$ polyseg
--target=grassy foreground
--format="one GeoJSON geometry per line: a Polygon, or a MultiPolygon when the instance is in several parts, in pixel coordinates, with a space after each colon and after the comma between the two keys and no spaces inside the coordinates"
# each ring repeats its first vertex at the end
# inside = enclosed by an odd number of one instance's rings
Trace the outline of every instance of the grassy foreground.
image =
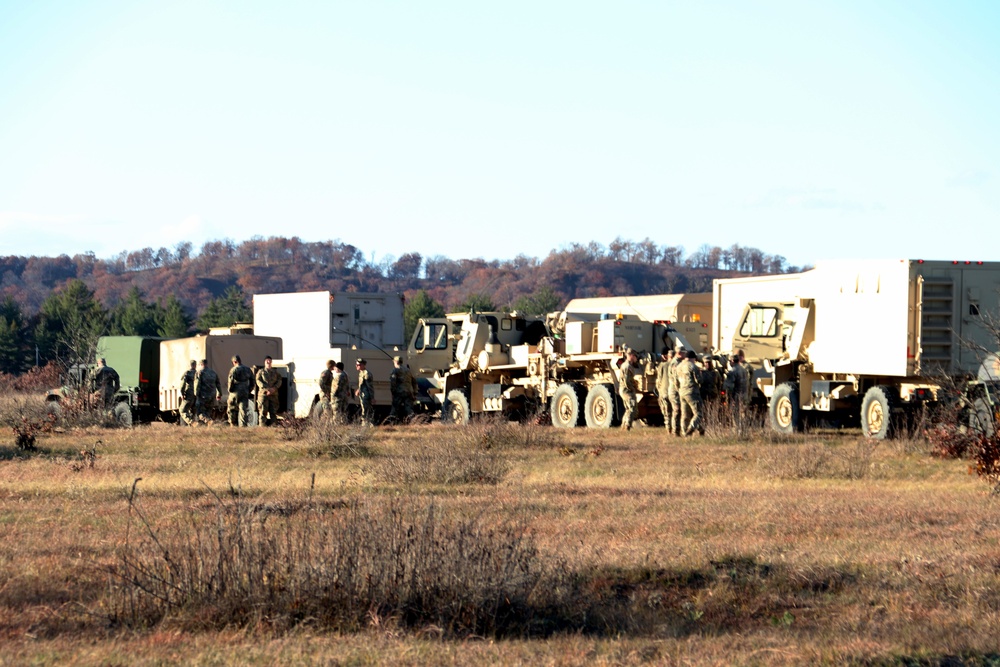
{"type": "Polygon", "coordinates": [[[159,423],[126,430],[87,428],[40,435],[36,453],[20,453],[6,432],[0,438],[0,665],[15,664],[457,664],[1000,664],[1000,506],[988,487],[967,472],[967,462],[933,459],[918,441],[866,444],[857,432],[819,432],[784,438],[759,434],[742,441],[720,428],[701,439],[674,439],[653,428],[624,433],[491,423],[462,429],[435,424],[372,430],[183,428],[159,423]],[[416,546],[389,565],[412,594],[349,579],[352,572],[381,572],[377,552],[407,538],[416,546]],[[472,595],[463,610],[436,613],[492,576],[500,599],[497,613],[472,595]],[[420,550],[434,547],[437,560],[458,559],[442,574],[419,568],[420,550]],[[476,569],[467,563],[474,541],[494,549],[476,569]],[[370,606],[338,611],[329,607],[347,595],[370,606]],[[523,540],[510,553],[498,554],[500,541],[523,540]],[[173,601],[159,605],[147,593],[154,588],[173,601]],[[414,534],[434,530],[436,536],[423,543],[414,534]],[[500,577],[489,564],[512,565],[500,577]],[[401,520],[397,533],[386,527],[393,516],[401,520]]]}

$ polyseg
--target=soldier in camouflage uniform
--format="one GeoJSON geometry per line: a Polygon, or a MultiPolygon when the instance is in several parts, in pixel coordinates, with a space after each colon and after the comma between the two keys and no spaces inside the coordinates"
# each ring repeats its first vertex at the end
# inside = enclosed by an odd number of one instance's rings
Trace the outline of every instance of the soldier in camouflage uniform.
{"type": "Polygon", "coordinates": [[[621,428],[625,430],[630,430],[635,416],[637,405],[637,386],[636,375],[638,360],[637,353],[633,350],[628,350],[625,360],[620,361],[619,374],[619,394],[623,403],[623,412],[621,428]]]}
{"type": "Polygon", "coordinates": [[[257,397],[258,413],[259,417],[258,426],[268,426],[276,423],[279,404],[279,390],[281,383],[281,376],[273,366],[272,357],[266,356],[264,360],[264,366],[256,373],[257,397]]]}
{"type": "Polygon", "coordinates": [[[744,408],[749,392],[749,377],[745,367],[740,362],[739,355],[732,355],[730,360],[731,366],[724,383],[724,390],[736,429],[742,428],[744,408]]]}
{"type": "Polygon", "coordinates": [[[701,373],[701,396],[703,404],[711,403],[714,404],[719,398],[722,385],[722,378],[720,372],[716,369],[714,361],[711,357],[706,356],[703,360],[704,369],[701,373]]]}
{"type": "Polygon", "coordinates": [[[361,416],[364,423],[370,425],[374,424],[374,411],[373,407],[374,391],[371,373],[367,371],[365,359],[359,358],[356,363],[356,367],[358,372],[358,387],[355,392],[361,407],[361,416]]]}
{"type": "Polygon", "coordinates": [[[390,415],[403,422],[413,414],[413,406],[417,392],[417,382],[408,368],[403,366],[401,357],[396,355],[393,359],[394,368],[390,375],[389,381],[392,398],[392,409],[390,415]]]}
{"type": "Polygon", "coordinates": [[[664,347],[661,354],[661,359],[656,368],[656,388],[658,401],[664,421],[665,427],[670,430],[672,411],[672,407],[668,398],[670,378],[670,368],[673,361],[674,351],[668,347],[664,347]]]}
{"type": "Polygon", "coordinates": [[[99,393],[102,404],[104,408],[109,409],[112,407],[115,394],[120,390],[120,378],[117,372],[106,364],[106,359],[102,357],[97,360],[97,369],[93,378],[93,382],[94,390],[99,393]]]}
{"type": "Polygon", "coordinates": [[[699,431],[700,435],[704,435],[704,426],[701,420],[700,372],[695,363],[697,355],[691,350],[686,353],[686,358],[677,367],[675,371],[675,380],[682,408],[682,431],[685,436],[692,435],[695,430],[699,431]]]}
{"type": "Polygon", "coordinates": [[[239,355],[233,355],[232,360],[232,368],[229,373],[228,380],[228,420],[231,426],[240,426],[245,427],[249,425],[251,407],[250,398],[251,384],[254,380],[252,371],[241,362],[239,355]]]}
{"type": "Polygon", "coordinates": [[[681,435],[681,405],[680,398],[677,387],[676,376],[677,367],[685,358],[685,351],[682,346],[676,353],[674,357],[668,365],[668,389],[667,396],[670,407],[670,420],[668,428],[673,435],[681,435]]]}
{"type": "Polygon", "coordinates": [[[179,408],[180,418],[184,424],[191,425],[195,418],[195,411],[196,401],[195,386],[197,373],[196,368],[196,361],[191,360],[189,369],[182,376],[180,383],[180,390],[181,400],[179,408]]]}
{"type": "Polygon", "coordinates": [[[343,362],[337,362],[332,373],[331,396],[331,400],[332,416],[337,423],[346,423],[348,406],[351,396],[351,391],[349,378],[345,372],[343,362]]]}
{"type": "Polygon", "coordinates": [[[210,421],[217,399],[221,397],[222,392],[220,379],[213,369],[207,367],[207,362],[204,358],[199,363],[194,389],[196,398],[196,407],[197,419],[206,421],[210,421]]]}
{"type": "Polygon", "coordinates": [[[320,397],[319,406],[320,404],[319,415],[329,415],[331,411],[331,394],[333,382],[333,371],[336,363],[332,360],[326,361],[326,367],[322,372],[319,378],[320,397]]]}

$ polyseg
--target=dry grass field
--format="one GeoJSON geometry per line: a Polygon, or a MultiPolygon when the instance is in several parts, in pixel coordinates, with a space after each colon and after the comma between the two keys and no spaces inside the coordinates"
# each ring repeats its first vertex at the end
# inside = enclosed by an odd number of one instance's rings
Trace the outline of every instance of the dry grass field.
{"type": "Polygon", "coordinates": [[[36,452],[20,452],[9,428],[0,437],[0,665],[495,664],[605,665],[632,664],[851,664],[898,665],[1000,664],[1000,499],[960,461],[933,458],[919,438],[871,444],[856,431],[821,431],[784,438],[758,431],[743,440],[723,428],[710,428],[705,438],[676,439],[653,427],[620,432],[487,422],[464,428],[429,425],[334,430],[323,425],[253,430],[149,424],[130,429],[68,428],[38,435],[36,452]]]}

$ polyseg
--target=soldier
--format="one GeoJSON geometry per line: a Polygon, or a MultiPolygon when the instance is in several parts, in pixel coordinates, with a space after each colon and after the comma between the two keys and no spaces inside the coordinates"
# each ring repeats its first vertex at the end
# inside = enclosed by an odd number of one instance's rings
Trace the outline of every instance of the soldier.
{"type": "Polygon", "coordinates": [[[333,371],[336,363],[332,360],[326,361],[326,367],[322,372],[319,379],[320,395],[320,415],[329,415],[331,408],[331,393],[333,382],[333,371]]]}
{"type": "Polygon", "coordinates": [[[734,354],[730,360],[731,366],[724,383],[724,389],[735,425],[739,430],[742,426],[743,410],[748,394],[749,378],[746,369],[740,362],[739,356],[734,354]]]}
{"type": "Polygon", "coordinates": [[[230,425],[246,427],[249,423],[251,406],[249,397],[251,384],[254,378],[251,369],[241,363],[240,355],[233,355],[232,360],[232,366],[228,378],[228,420],[230,425]]]}
{"type": "Polygon", "coordinates": [[[637,397],[636,367],[638,363],[638,357],[636,351],[629,349],[624,360],[619,360],[619,393],[624,405],[621,428],[627,431],[631,429],[637,406],[637,397]]]}
{"type": "Polygon", "coordinates": [[[668,347],[664,347],[661,353],[661,359],[656,368],[656,388],[658,401],[664,421],[665,426],[669,431],[671,427],[672,408],[668,398],[670,375],[670,367],[673,362],[674,351],[668,347]]]}
{"type": "Polygon", "coordinates": [[[279,390],[281,383],[281,377],[277,370],[273,368],[273,361],[271,356],[266,356],[264,360],[264,366],[256,373],[257,397],[258,413],[259,417],[258,426],[265,426],[275,424],[277,418],[276,414],[279,404],[279,390]]]}
{"type": "Polygon", "coordinates": [[[106,364],[106,359],[102,357],[97,360],[97,368],[93,380],[94,390],[99,393],[104,408],[108,409],[112,407],[115,394],[120,390],[120,378],[117,372],[106,364]]]}
{"type": "Polygon", "coordinates": [[[701,375],[701,396],[703,403],[714,403],[718,400],[722,386],[722,378],[720,372],[716,369],[714,361],[711,357],[706,356],[703,360],[704,369],[701,375]]]}
{"type": "Polygon", "coordinates": [[[331,400],[334,420],[338,423],[346,423],[348,406],[351,396],[350,380],[345,371],[343,362],[336,362],[331,388],[331,400]]]}
{"type": "Polygon", "coordinates": [[[196,368],[197,364],[195,360],[191,360],[189,368],[182,376],[180,383],[180,390],[181,400],[179,408],[180,417],[183,423],[187,425],[191,425],[195,418],[195,411],[196,401],[195,386],[197,373],[196,368]]]}
{"type": "Polygon", "coordinates": [[[670,416],[669,429],[672,434],[677,435],[681,435],[681,406],[677,382],[676,371],[678,366],[684,359],[685,349],[680,346],[668,367],[668,391],[667,396],[670,407],[670,416]]]}
{"type": "Polygon", "coordinates": [[[358,387],[355,391],[355,395],[358,397],[361,407],[361,415],[364,422],[369,425],[374,424],[373,402],[374,396],[374,392],[371,374],[367,371],[365,359],[359,358],[356,363],[356,367],[358,372],[358,387]]]}
{"type": "Polygon", "coordinates": [[[401,356],[393,357],[394,368],[390,375],[389,381],[392,398],[392,408],[390,416],[395,416],[399,421],[403,421],[412,416],[413,412],[413,406],[417,392],[417,382],[407,367],[403,367],[401,356]]]}
{"type": "Polygon", "coordinates": [[[198,420],[210,421],[216,400],[221,397],[221,382],[215,371],[208,367],[206,359],[202,359],[198,364],[198,370],[194,389],[196,397],[196,411],[198,420]]]}
{"type": "Polygon", "coordinates": [[[700,435],[704,436],[704,426],[701,420],[700,372],[695,363],[697,356],[694,350],[689,350],[686,355],[686,359],[681,362],[675,370],[677,386],[682,408],[682,431],[685,436],[692,435],[695,430],[699,431],[700,435]]]}

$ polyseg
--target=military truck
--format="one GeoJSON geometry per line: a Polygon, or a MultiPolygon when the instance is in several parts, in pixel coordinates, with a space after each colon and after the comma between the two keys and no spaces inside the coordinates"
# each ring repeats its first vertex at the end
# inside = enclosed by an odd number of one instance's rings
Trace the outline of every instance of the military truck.
{"type": "Polygon", "coordinates": [[[287,394],[278,398],[283,409],[288,409],[297,417],[309,416],[316,408],[320,399],[319,378],[329,360],[343,362],[353,388],[357,387],[356,359],[364,358],[373,377],[376,412],[387,413],[392,405],[388,379],[393,367],[392,356],[404,355],[403,297],[399,294],[315,291],[294,293],[256,294],[253,299],[254,331],[257,335],[280,337],[284,344],[282,358],[275,357],[274,365],[287,379],[287,394]]]}
{"type": "Polygon", "coordinates": [[[800,429],[808,416],[834,416],[858,422],[867,436],[879,439],[889,437],[916,407],[937,402],[944,382],[972,377],[981,361],[981,350],[996,349],[997,342],[982,318],[989,313],[996,318],[1000,286],[1000,263],[909,260],[822,261],[812,270],[779,278],[715,280],[712,305],[717,315],[712,337],[716,349],[742,350],[755,369],[754,385],[768,405],[771,427],[783,433],[800,429]]]}
{"type": "MultiPolygon", "coordinates": [[[[226,384],[232,355],[239,354],[246,364],[262,364],[264,356],[281,357],[282,343],[280,339],[243,334],[230,335],[228,330],[218,330],[214,334],[175,339],[135,336],[104,336],[98,340],[96,356],[105,358],[108,365],[118,373],[121,386],[114,399],[113,414],[120,424],[130,426],[135,422],[147,422],[159,419],[173,420],[177,418],[181,400],[180,383],[192,360],[207,359],[209,367],[216,371],[222,383],[222,403],[216,408],[223,408],[228,394],[226,384]]],[[[89,365],[71,369],[75,387],[88,387],[95,366],[89,365]]],[[[47,399],[53,402],[61,401],[64,392],[49,392],[47,399]]]]}
{"type": "MultiPolygon", "coordinates": [[[[181,382],[184,374],[190,367],[190,362],[205,359],[206,365],[218,374],[222,389],[220,403],[214,407],[215,417],[222,418],[225,413],[225,407],[228,396],[227,378],[232,366],[232,355],[239,355],[245,366],[263,366],[264,357],[270,356],[274,359],[280,359],[283,352],[283,343],[281,338],[245,333],[251,329],[242,327],[234,330],[242,333],[231,333],[234,329],[212,329],[209,334],[162,341],[159,345],[159,359],[158,364],[159,388],[157,408],[159,412],[177,419],[182,399],[181,382]]],[[[279,405],[284,405],[280,398],[287,393],[287,386],[285,382],[279,389],[279,405]]],[[[256,423],[256,406],[252,406],[254,411],[250,419],[251,425],[256,423]]]]}
{"type": "Polygon", "coordinates": [[[701,322],[701,316],[710,314],[708,295],[664,295],[571,301],[563,311],[549,314],[545,319],[523,317],[515,312],[453,313],[444,318],[426,318],[419,321],[406,353],[420,384],[422,399],[431,410],[441,410],[443,420],[463,424],[475,413],[518,413],[549,406],[552,423],[560,427],[586,426],[604,429],[620,422],[621,414],[616,366],[627,348],[635,350],[643,361],[643,371],[639,378],[640,398],[637,413],[639,417],[661,417],[655,397],[655,360],[664,345],[707,351],[710,322],[701,322]]]}

